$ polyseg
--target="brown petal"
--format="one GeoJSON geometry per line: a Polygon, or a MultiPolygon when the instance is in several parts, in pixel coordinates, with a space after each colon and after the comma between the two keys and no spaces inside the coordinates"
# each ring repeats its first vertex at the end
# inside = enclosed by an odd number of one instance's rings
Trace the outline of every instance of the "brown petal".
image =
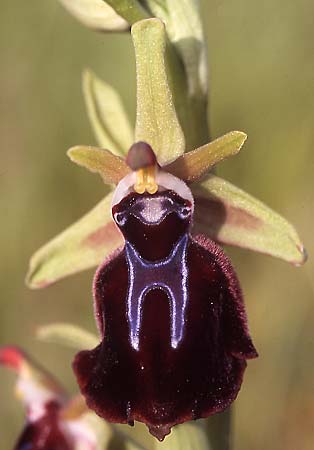
{"type": "Polygon", "coordinates": [[[130,170],[123,159],[115,155],[108,150],[90,146],[75,146],[68,150],[67,154],[71,160],[77,164],[86,168],[92,172],[100,174],[105,184],[118,184],[119,181],[130,172],[130,170]]]}
{"type": "Polygon", "coordinates": [[[187,182],[193,182],[199,179],[210,170],[213,166],[226,158],[239,152],[247,137],[245,133],[238,131],[233,131],[203,146],[184,154],[170,164],[164,167],[164,169],[181,179],[187,182]]]}

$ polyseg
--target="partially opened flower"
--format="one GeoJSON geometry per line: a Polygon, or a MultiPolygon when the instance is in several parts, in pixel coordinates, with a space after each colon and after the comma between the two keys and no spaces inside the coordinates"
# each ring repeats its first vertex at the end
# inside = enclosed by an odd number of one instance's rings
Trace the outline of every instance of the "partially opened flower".
{"type": "Polygon", "coordinates": [[[22,351],[16,347],[1,347],[0,352],[0,364],[15,371],[17,375],[16,393],[23,403],[26,409],[26,424],[14,447],[15,450],[91,450],[99,449],[97,441],[99,437],[91,425],[88,416],[90,415],[82,405],[81,399],[77,398],[70,399],[56,380],[42,368],[35,363],[22,351]]]}

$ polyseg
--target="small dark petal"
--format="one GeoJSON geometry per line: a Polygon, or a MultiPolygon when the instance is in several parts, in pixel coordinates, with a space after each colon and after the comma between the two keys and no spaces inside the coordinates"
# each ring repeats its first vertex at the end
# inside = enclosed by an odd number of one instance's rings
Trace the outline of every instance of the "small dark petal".
{"type": "Polygon", "coordinates": [[[129,150],[126,158],[126,162],[130,169],[134,171],[150,166],[157,164],[157,160],[154,152],[149,144],[145,142],[140,141],[135,143],[131,146],[129,150]]]}
{"type": "Polygon", "coordinates": [[[248,332],[242,296],[237,278],[229,260],[220,248],[212,241],[202,236],[194,239],[189,234],[191,217],[181,213],[184,201],[169,190],[155,195],[157,201],[164,199],[156,209],[156,214],[148,217],[162,217],[161,221],[146,223],[140,220],[140,200],[131,196],[119,204],[117,212],[126,211],[125,201],[130,201],[122,231],[126,240],[126,246],[120,253],[100,267],[95,276],[94,289],[95,303],[103,334],[101,344],[92,351],[83,351],[76,355],[73,365],[81,390],[89,406],[100,416],[111,422],[127,423],[136,420],[146,423],[151,433],[161,441],[169,432],[172,426],[192,419],[203,418],[226,409],[236,397],[241,385],[247,359],[257,355],[248,332]],[[138,246],[141,233],[147,246],[138,246]],[[163,214],[162,205],[169,209],[167,214],[163,214]]]}
{"type": "Polygon", "coordinates": [[[59,416],[60,405],[54,402],[51,402],[46,405],[46,410],[44,415],[36,421],[27,423],[14,449],[15,450],[74,450],[74,447],[67,436],[66,436],[60,425],[59,416]]]}

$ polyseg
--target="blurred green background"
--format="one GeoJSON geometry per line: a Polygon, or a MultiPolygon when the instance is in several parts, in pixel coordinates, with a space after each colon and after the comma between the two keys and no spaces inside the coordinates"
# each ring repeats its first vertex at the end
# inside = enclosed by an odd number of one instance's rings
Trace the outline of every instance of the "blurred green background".
{"type": "MultiPolygon", "coordinates": [[[[314,3],[310,0],[266,0],[262,2],[247,0],[204,0],[202,7],[209,48],[211,101],[210,110],[212,138],[234,129],[246,131],[249,138],[240,155],[219,166],[218,173],[267,203],[294,223],[305,243],[310,259],[303,268],[295,268],[278,260],[237,249],[227,249],[238,271],[245,295],[251,332],[260,357],[249,363],[242,390],[234,406],[234,450],[309,450],[314,448],[314,291],[313,262],[314,180],[314,3]]],[[[128,35],[93,33],[79,24],[54,0],[23,2],[19,0],[2,0],[0,7],[0,122],[1,164],[0,168],[1,254],[0,264],[1,282],[0,344],[14,343],[22,346],[60,377],[71,393],[76,389],[70,366],[73,352],[56,346],[35,342],[34,333],[37,324],[68,320],[95,331],[92,309],[91,285],[92,271],[73,277],[43,291],[30,291],[23,285],[29,256],[41,245],[87,211],[102,197],[104,187],[98,178],[71,164],[64,151],[76,144],[96,144],[87,120],[81,90],[81,71],[88,66],[119,90],[133,119],[135,111],[135,71],[133,49],[128,35]]],[[[23,422],[23,411],[13,393],[13,375],[0,370],[0,428],[1,450],[11,449],[23,422]]]]}

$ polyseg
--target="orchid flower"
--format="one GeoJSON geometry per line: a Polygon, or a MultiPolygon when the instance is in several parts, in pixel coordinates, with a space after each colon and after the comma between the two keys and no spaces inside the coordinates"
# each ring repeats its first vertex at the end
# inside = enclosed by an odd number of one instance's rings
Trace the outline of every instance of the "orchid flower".
{"type": "MultiPolygon", "coordinates": [[[[192,236],[190,230],[193,219],[194,201],[192,193],[185,182],[159,167],[154,152],[147,143],[139,142],[130,147],[126,161],[131,170],[119,183],[112,197],[112,215],[125,240],[125,246],[114,253],[99,266],[94,279],[94,291],[95,313],[102,342],[92,350],[86,350],[77,354],[73,366],[80,387],[89,407],[102,417],[111,422],[132,424],[136,420],[144,422],[154,436],[161,440],[170,432],[172,426],[190,420],[208,416],[226,409],[235,398],[240,388],[247,359],[254,358],[257,354],[248,332],[242,296],[237,277],[228,258],[214,242],[203,235],[192,236]]],[[[193,167],[197,166],[197,155],[203,149],[187,155],[185,168],[190,167],[189,175],[193,177],[193,167]]]]}
{"type": "Polygon", "coordinates": [[[202,29],[194,0],[166,2],[127,0],[93,1],[87,9],[84,1],[62,0],[66,7],[85,24],[95,29],[101,28],[97,19],[111,15],[113,30],[131,29],[135,50],[137,70],[137,110],[135,132],[129,122],[122,101],[116,92],[89,71],[85,72],[83,85],[88,113],[100,147],[76,146],[67,151],[71,160],[100,175],[108,186],[106,196],[92,211],[36,252],[31,261],[27,281],[31,288],[42,288],[70,275],[99,265],[94,280],[94,297],[95,313],[100,335],[100,343],[92,350],[78,352],[73,364],[80,388],[90,408],[109,422],[131,423],[135,420],[144,422],[154,436],[161,441],[174,425],[223,411],[235,399],[240,388],[247,359],[256,357],[257,353],[250,337],[240,286],[231,263],[218,244],[234,245],[278,257],[296,265],[302,264],[306,257],[305,250],[294,228],[284,218],[250,195],[214,174],[214,166],[227,157],[238,153],[246,139],[245,132],[233,131],[208,143],[207,109],[207,86],[202,29]]]}

